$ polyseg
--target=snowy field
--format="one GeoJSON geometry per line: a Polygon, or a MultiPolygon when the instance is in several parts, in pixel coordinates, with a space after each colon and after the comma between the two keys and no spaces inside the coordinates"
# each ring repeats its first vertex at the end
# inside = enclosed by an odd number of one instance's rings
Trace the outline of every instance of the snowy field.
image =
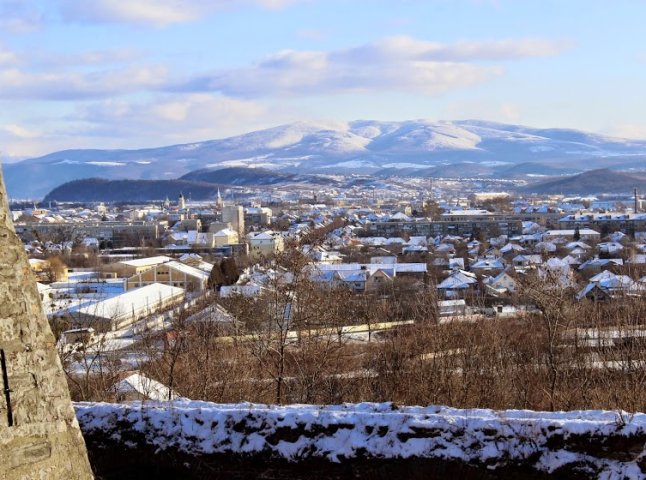
{"type": "Polygon", "coordinates": [[[544,473],[576,472],[588,478],[615,479],[646,479],[646,414],[605,411],[539,412],[520,410],[497,411],[482,409],[457,409],[439,406],[423,407],[399,407],[391,403],[376,404],[372,403],[320,406],[306,405],[270,406],[244,403],[224,404],[179,400],[171,403],[139,402],[127,404],[77,403],[75,409],[84,435],[94,441],[123,444],[129,449],[144,445],[158,451],[177,451],[198,457],[216,454],[261,455],[293,461],[317,458],[336,463],[349,459],[395,459],[434,458],[477,465],[490,470],[511,465],[524,465],[544,473]]]}

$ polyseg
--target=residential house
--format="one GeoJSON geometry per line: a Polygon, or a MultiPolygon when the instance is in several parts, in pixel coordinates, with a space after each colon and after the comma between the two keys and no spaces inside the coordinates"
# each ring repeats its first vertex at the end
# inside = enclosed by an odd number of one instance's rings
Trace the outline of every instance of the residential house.
{"type": "Polygon", "coordinates": [[[483,283],[487,292],[496,295],[514,292],[517,288],[517,281],[506,271],[502,271],[497,275],[492,277],[488,277],[483,280],[483,283]]]}
{"type": "Polygon", "coordinates": [[[617,297],[619,297],[633,293],[637,293],[643,290],[631,278],[625,275],[616,275],[608,271],[604,271],[599,274],[592,277],[586,287],[577,294],[576,298],[580,300],[584,298],[598,302],[605,302],[617,297]]]}
{"type": "Polygon", "coordinates": [[[473,273],[462,270],[458,270],[453,272],[436,287],[446,298],[451,298],[472,292],[477,288],[478,282],[476,275],[473,273]]]}
{"type": "Polygon", "coordinates": [[[478,259],[470,265],[470,271],[478,273],[486,273],[500,271],[505,269],[504,261],[500,258],[492,257],[486,258],[478,259]]]}
{"type": "Polygon", "coordinates": [[[255,258],[268,257],[284,250],[284,243],[283,236],[279,233],[270,230],[258,233],[253,232],[247,235],[247,239],[249,244],[249,253],[250,257],[255,258]]]}

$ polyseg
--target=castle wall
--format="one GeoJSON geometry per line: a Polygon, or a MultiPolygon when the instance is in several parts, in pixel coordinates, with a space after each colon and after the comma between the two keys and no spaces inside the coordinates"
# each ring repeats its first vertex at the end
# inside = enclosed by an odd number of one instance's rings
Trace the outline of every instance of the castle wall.
{"type": "Polygon", "coordinates": [[[0,174],[0,386],[0,478],[5,480],[24,479],[70,480],[91,479],[92,475],[84,443],[72,406],[65,377],[55,346],[55,341],[42,309],[36,285],[22,243],[15,234],[11,220],[4,183],[0,174]]]}

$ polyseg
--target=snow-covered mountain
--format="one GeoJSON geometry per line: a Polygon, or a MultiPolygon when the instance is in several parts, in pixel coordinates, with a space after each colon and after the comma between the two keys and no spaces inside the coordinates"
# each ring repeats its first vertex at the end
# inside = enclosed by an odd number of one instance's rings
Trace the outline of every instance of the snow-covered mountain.
{"type": "Polygon", "coordinates": [[[436,122],[424,120],[389,122],[363,120],[346,123],[331,123],[299,122],[218,140],[139,150],[66,150],[4,166],[5,179],[9,193],[13,197],[40,197],[59,184],[76,179],[94,177],[110,179],[175,179],[193,170],[239,166],[259,167],[299,173],[353,173],[432,172],[434,167],[440,167],[441,172],[450,173],[452,164],[460,164],[460,175],[464,175],[465,164],[474,163],[474,175],[501,174],[504,170],[522,164],[530,164],[534,174],[543,167],[553,173],[555,167],[573,171],[607,167],[620,169],[641,168],[646,157],[646,142],[620,139],[568,129],[540,129],[473,120],[436,122]]]}

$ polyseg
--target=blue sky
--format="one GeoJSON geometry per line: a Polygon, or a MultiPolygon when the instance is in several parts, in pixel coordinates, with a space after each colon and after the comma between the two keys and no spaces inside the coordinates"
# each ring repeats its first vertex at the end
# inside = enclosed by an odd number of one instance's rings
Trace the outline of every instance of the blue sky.
{"type": "Polygon", "coordinates": [[[646,76],[646,2],[635,0],[209,0],[0,0],[0,158],[9,161],[68,148],[137,148],[218,138],[298,120],[415,119],[447,120],[473,118],[546,127],[568,127],[633,138],[646,138],[646,96],[643,92],[646,76]]]}

